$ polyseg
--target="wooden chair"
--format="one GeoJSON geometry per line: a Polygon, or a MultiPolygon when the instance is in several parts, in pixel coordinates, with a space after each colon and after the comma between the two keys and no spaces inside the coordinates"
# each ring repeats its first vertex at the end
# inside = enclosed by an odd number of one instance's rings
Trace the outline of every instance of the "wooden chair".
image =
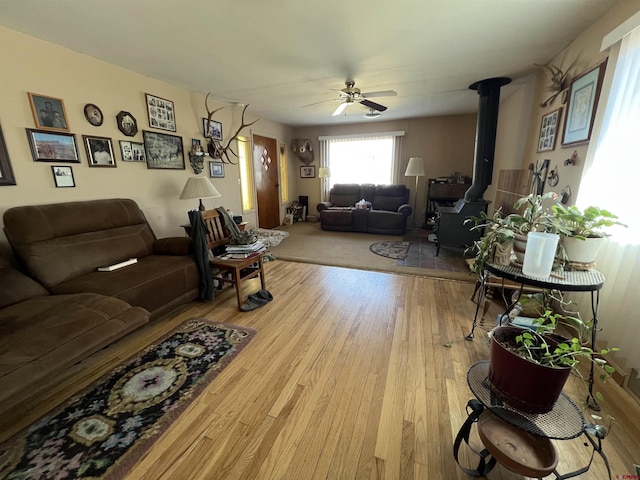
{"type": "MultiPolygon", "coordinates": [[[[242,288],[241,283],[245,281],[259,276],[262,290],[266,288],[263,264],[263,253],[261,252],[245,259],[224,259],[218,256],[214,256],[209,262],[213,270],[213,279],[222,283],[230,283],[234,285],[239,309],[243,303],[241,293],[242,288]]],[[[208,232],[206,238],[209,250],[215,254],[224,246],[229,244],[231,236],[225,228],[221,217],[217,210],[206,210],[201,213],[208,232]]]]}

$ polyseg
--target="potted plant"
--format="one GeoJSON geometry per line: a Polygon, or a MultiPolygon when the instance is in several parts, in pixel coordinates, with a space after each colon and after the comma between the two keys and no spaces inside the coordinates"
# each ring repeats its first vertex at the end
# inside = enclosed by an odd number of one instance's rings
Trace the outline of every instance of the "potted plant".
{"type": "Polygon", "coordinates": [[[561,242],[566,260],[573,264],[592,264],[604,240],[609,234],[603,229],[616,225],[627,226],[618,220],[618,217],[609,211],[591,205],[582,211],[576,206],[566,206],[558,203],[552,207],[555,216],[563,225],[565,230],[561,242]]]}
{"type": "Polygon", "coordinates": [[[581,359],[589,360],[602,369],[602,377],[603,381],[615,371],[602,356],[618,348],[605,349],[597,352],[582,343],[578,337],[566,339],[554,333],[558,322],[565,319],[564,315],[554,313],[547,309],[544,314],[534,322],[535,329],[512,326],[498,326],[491,331],[491,342],[489,375],[492,391],[506,403],[524,412],[535,414],[546,413],[552,409],[570,374],[574,373],[584,379],[577,368],[581,359]]]}
{"type": "Polygon", "coordinates": [[[519,213],[513,213],[503,216],[501,210],[496,211],[491,217],[483,213],[478,217],[471,217],[464,222],[472,222],[476,224],[471,229],[484,229],[484,236],[464,253],[475,255],[472,267],[480,279],[484,273],[484,266],[487,262],[498,263],[495,258],[495,250],[506,249],[505,244],[512,245],[512,249],[518,263],[523,264],[527,237],[528,233],[533,231],[566,234],[570,233],[565,224],[556,217],[553,211],[545,207],[544,202],[559,198],[555,192],[549,192],[542,195],[531,194],[518,200],[514,204],[514,209],[519,213]]]}

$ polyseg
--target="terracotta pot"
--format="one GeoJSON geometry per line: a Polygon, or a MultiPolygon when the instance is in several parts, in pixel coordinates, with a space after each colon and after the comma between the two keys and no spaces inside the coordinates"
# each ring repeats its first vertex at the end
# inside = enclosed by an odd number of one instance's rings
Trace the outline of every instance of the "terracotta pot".
{"type": "MultiPolygon", "coordinates": [[[[552,410],[571,372],[571,367],[558,368],[539,365],[521,357],[507,348],[503,344],[515,344],[515,337],[523,332],[522,328],[511,326],[501,326],[493,330],[490,354],[489,377],[491,390],[503,401],[509,405],[523,412],[534,414],[546,413],[552,410]]],[[[559,341],[545,337],[552,350],[559,341]]]]}
{"type": "Polygon", "coordinates": [[[569,262],[589,264],[595,262],[597,254],[604,243],[606,237],[587,238],[583,240],[573,237],[563,237],[562,244],[569,262]]]}

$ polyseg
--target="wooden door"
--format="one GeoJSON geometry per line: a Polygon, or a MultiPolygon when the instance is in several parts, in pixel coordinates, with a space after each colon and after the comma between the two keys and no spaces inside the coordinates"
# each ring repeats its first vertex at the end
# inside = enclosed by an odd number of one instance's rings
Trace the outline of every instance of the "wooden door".
{"type": "Polygon", "coordinates": [[[280,225],[278,156],[277,143],[275,139],[253,134],[253,165],[257,197],[258,225],[261,228],[273,228],[280,225]]]}

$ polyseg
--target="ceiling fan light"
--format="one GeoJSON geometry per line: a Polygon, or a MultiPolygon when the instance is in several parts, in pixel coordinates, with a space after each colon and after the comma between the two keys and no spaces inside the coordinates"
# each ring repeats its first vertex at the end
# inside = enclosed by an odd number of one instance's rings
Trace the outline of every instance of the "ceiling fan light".
{"type": "Polygon", "coordinates": [[[379,117],[380,115],[381,117],[381,112],[375,111],[376,110],[371,110],[370,112],[363,114],[364,118],[369,119],[374,119],[379,117]]]}

